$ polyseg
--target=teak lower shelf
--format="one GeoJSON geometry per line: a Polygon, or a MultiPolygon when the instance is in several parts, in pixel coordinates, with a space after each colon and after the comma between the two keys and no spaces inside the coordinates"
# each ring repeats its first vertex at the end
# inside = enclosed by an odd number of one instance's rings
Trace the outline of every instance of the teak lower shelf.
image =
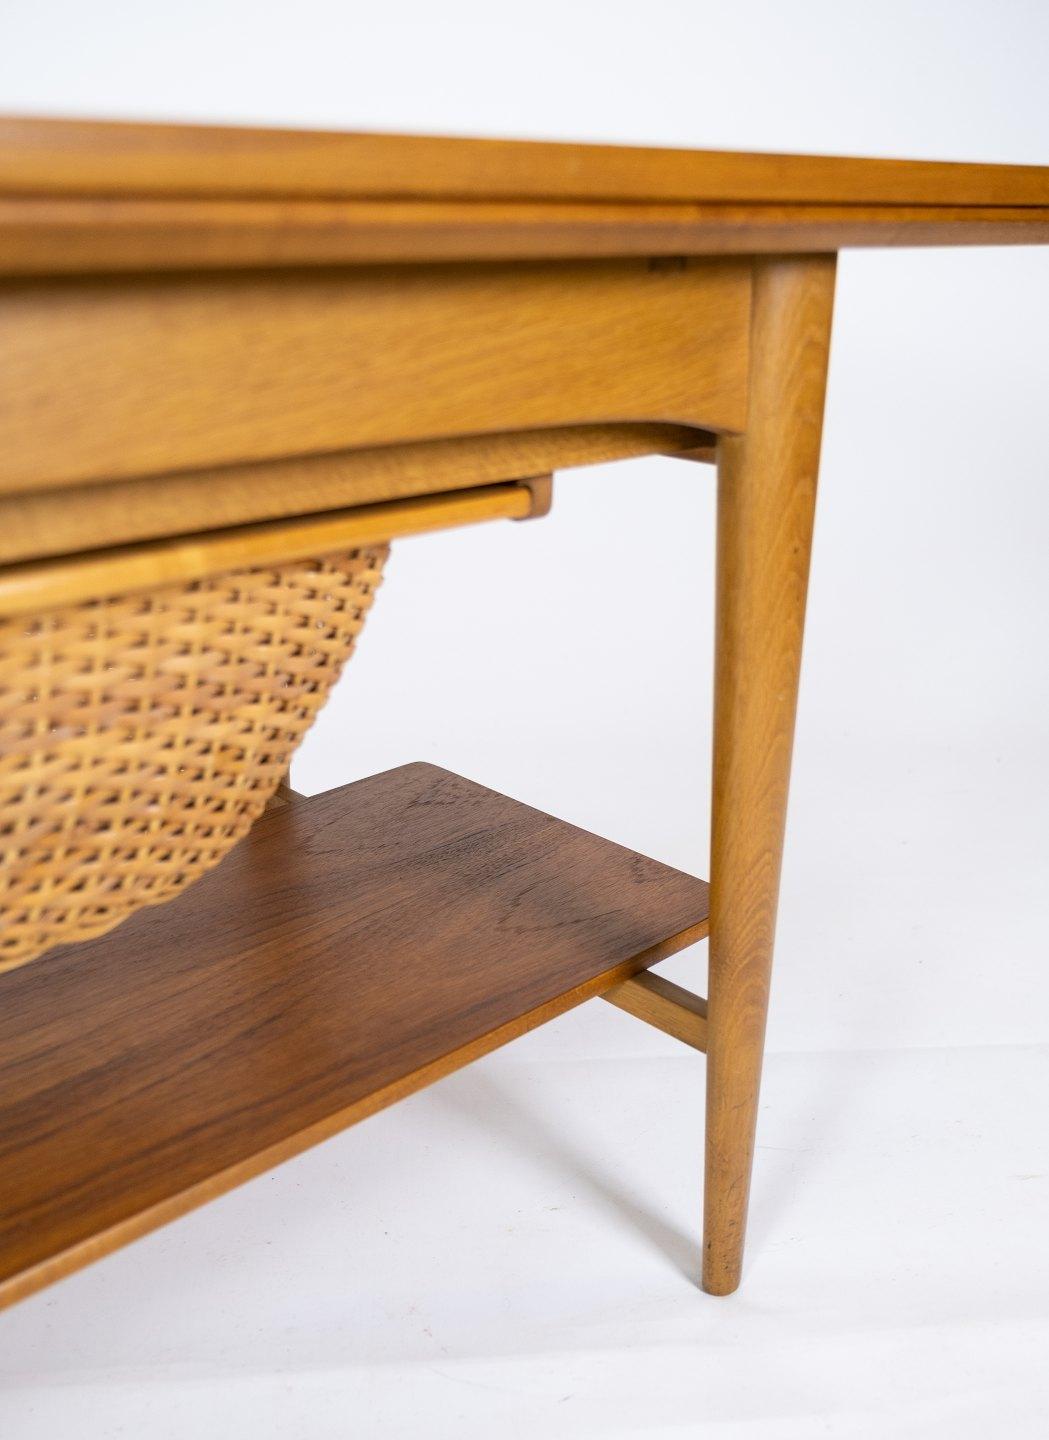
{"type": "Polygon", "coordinates": [[[705,883],[430,765],[413,764],[271,812],[218,868],[168,905],[140,912],[106,937],[63,950],[0,978],[0,1304],[12,1302],[426,1084],[707,934],[708,892],[705,883]]]}

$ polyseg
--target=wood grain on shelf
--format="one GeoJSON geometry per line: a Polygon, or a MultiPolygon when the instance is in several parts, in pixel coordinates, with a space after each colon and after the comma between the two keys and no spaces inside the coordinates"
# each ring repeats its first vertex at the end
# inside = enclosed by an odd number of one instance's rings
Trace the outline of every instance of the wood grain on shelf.
{"type": "Polygon", "coordinates": [[[706,935],[706,884],[430,765],[412,765],[270,812],[218,868],[166,906],[141,911],[107,937],[53,954],[0,978],[0,1303],[14,1301],[409,1093],[706,935]]]}

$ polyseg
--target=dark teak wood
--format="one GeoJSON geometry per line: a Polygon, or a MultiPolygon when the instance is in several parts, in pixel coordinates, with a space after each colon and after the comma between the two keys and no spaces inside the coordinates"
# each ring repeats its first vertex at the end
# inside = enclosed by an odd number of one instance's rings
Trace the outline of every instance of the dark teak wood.
{"type": "Polygon", "coordinates": [[[295,798],[268,814],[220,866],[168,905],[140,912],[108,936],[63,950],[3,977],[0,1049],[0,1303],[10,1303],[705,936],[709,893],[704,883],[431,765],[412,764],[311,799],[295,798]]]}

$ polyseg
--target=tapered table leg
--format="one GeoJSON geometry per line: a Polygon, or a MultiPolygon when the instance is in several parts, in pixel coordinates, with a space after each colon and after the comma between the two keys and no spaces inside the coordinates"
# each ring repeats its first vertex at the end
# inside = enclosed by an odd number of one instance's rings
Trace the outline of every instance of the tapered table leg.
{"type": "Polygon", "coordinates": [[[719,444],[714,752],[706,1158],[703,1285],[711,1294],[730,1294],[740,1280],[753,1153],[803,629],[835,274],[834,256],[757,259],[751,341],[751,383],[747,432],[719,444]]]}

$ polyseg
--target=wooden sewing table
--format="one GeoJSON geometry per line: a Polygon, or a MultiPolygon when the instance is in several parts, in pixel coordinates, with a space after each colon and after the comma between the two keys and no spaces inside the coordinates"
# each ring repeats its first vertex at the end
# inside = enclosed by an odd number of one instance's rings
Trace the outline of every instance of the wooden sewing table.
{"type": "Polygon", "coordinates": [[[794,722],[837,251],[842,247],[1049,244],[1049,169],[14,119],[0,123],[0,617],[19,616],[229,568],[490,519],[543,514],[554,469],[653,453],[718,463],[718,517],[712,886],[427,765],[411,765],[308,800],[282,789],[246,841],[170,904],[142,909],[107,936],[58,949],[0,977],[0,1301],[16,1300],[591,996],[603,996],[708,1053],[704,1286],[715,1295],[734,1290],[740,1276],[794,722]],[[651,964],[708,934],[709,1003],[646,971],[651,964]]]}

